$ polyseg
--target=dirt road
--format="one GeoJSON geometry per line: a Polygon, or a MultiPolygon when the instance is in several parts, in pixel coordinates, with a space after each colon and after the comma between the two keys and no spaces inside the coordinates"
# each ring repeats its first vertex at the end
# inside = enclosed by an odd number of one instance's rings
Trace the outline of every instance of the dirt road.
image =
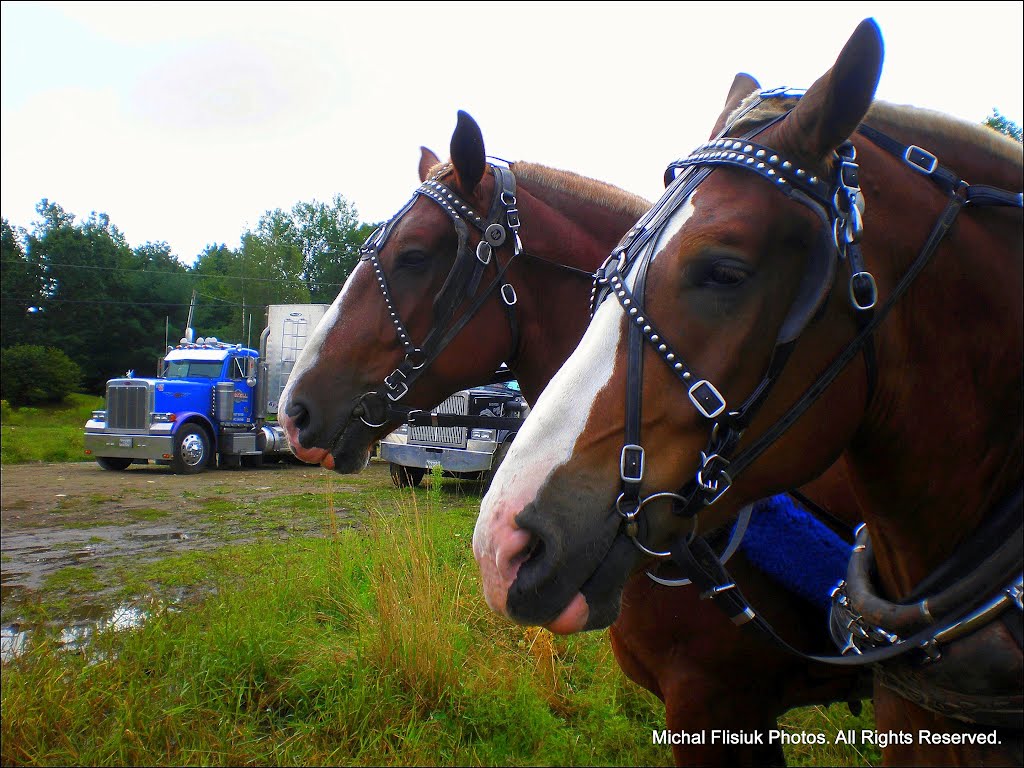
{"type": "MultiPolygon", "coordinates": [[[[326,516],[318,512],[338,497],[366,488],[391,486],[386,464],[374,462],[361,475],[353,477],[338,475],[318,467],[292,464],[272,464],[259,469],[209,471],[193,476],[175,475],[162,465],[134,466],[123,472],[105,471],[93,463],[12,465],[0,469],[0,525],[2,536],[2,614],[30,591],[40,588],[51,574],[72,565],[102,570],[111,559],[127,555],[149,560],[178,551],[210,548],[269,534],[282,536],[324,533],[326,516]]],[[[335,511],[343,519],[349,512],[342,506],[335,511]]]]}

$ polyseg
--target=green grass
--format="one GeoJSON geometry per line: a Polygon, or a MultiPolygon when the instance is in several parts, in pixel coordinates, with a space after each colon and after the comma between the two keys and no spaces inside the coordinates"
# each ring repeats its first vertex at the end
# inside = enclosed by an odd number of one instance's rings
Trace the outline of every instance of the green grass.
{"type": "Polygon", "coordinates": [[[93,569],[83,566],[68,566],[53,573],[44,580],[43,587],[44,591],[76,594],[92,592],[100,588],[101,584],[93,569]]]}
{"type": "MultiPolygon", "coordinates": [[[[480,502],[473,485],[448,481],[413,491],[368,485],[357,493],[324,491],[267,498],[261,504],[232,506],[212,495],[197,515],[221,525],[252,521],[272,526],[256,542],[184,553],[145,564],[136,558],[112,558],[98,571],[74,565],[54,574],[26,607],[21,621],[36,628],[30,651],[3,669],[0,761],[4,764],[108,764],[513,765],[669,765],[671,748],[652,744],[651,732],[665,728],[664,706],[655,697],[627,680],[616,664],[605,632],[559,638],[543,630],[515,626],[494,615],[484,604],[470,542],[480,502]],[[62,651],[57,630],[85,606],[100,599],[145,606],[151,617],[143,627],[128,632],[98,631],[86,653],[62,651]],[[278,526],[302,517],[319,522],[321,538],[279,538],[278,526]]],[[[877,749],[830,744],[838,729],[873,729],[870,706],[856,719],[844,705],[795,709],[779,723],[785,731],[826,733],[829,744],[786,747],[789,765],[871,765],[880,762],[877,749]]]]}
{"type": "Polygon", "coordinates": [[[11,408],[5,399],[0,404],[0,464],[11,464],[42,462],[88,461],[84,453],[84,427],[92,411],[104,407],[103,397],[78,394],[71,394],[60,404],[37,407],[11,408]]]}
{"type": "MultiPolygon", "coordinates": [[[[441,509],[417,510],[428,494],[406,495],[410,508],[378,510],[366,530],[338,529],[331,537],[228,547],[208,553],[193,552],[137,568],[131,591],[149,596],[154,612],[144,627],[127,633],[99,632],[88,655],[61,653],[55,638],[34,642],[29,652],[5,668],[2,678],[2,746],[4,763],[83,764],[597,764],[669,764],[671,752],[651,744],[650,733],[664,721],[661,702],[624,680],[601,633],[565,638],[508,624],[484,606],[470,548],[476,501],[446,498],[441,509]],[[185,585],[201,596],[179,611],[168,611],[159,596],[185,585]]],[[[64,569],[64,582],[76,583],[71,569],[64,569]]]]}

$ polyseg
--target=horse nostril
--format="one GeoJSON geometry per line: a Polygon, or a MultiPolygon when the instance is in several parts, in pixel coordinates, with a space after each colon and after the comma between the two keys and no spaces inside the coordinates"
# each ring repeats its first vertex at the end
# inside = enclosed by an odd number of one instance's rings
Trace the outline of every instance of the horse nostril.
{"type": "Polygon", "coordinates": [[[286,410],[286,414],[293,422],[297,430],[301,431],[308,427],[311,419],[310,413],[306,406],[300,402],[292,402],[286,410]]]}

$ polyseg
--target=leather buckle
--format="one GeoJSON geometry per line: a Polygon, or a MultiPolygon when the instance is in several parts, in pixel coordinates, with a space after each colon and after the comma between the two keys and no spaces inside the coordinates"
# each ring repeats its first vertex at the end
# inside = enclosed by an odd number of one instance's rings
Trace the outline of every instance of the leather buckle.
{"type": "Polygon", "coordinates": [[[397,401],[404,397],[408,392],[409,388],[406,382],[406,376],[401,370],[397,369],[384,379],[384,384],[387,389],[387,396],[392,402],[397,401]],[[397,375],[403,379],[396,384],[392,379],[397,375]]]}
{"type": "Polygon", "coordinates": [[[858,174],[858,164],[847,161],[840,162],[839,177],[839,182],[844,187],[852,189],[859,189],[858,174]]]}
{"type": "Polygon", "coordinates": [[[926,175],[930,175],[934,172],[938,165],[937,159],[933,154],[922,148],[916,145],[911,145],[906,150],[904,154],[904,159],[910,167],[926,175]]]}
{"type": "Polygon", "coordinates": [[[708,380],[701,380],[692,385],[688,391],[688,396],[696,408],[705,418],[712,419],[716,417],[726,409],[726,400],[708,380]]]}
{"type": "Polygon", "coordinates": [[[849,292],[853,306],[857,309],[863,311],[871,309],[876,305],[878,296],[876,283],[872,273],[865,271],[861,271],[852,275],[850,279],[849,292]]]}
{"type": "Polygon", "coordinates": [[[482,265],[486,266],[490,263],[493,251],[489,243],[485,240],[481,240],[478,244],[476,250],[476,258],[482,265]]]}
{"type": "Polygon", "coordinates": [[[623,482],[632,483],[639,483],[643,480],[645,461],[645,453],[642,446],[633,444],[623,446],[620,456],[620,477],[623,482]]]}
{"type": "Polygon", "coordinates": [[[709,506],[716,502],[731,486],[732,482],[731,478],[728,473],[723,470],[719,474],[719,478],[714,481],[715,488],[714,495],[704,499],[704,505],[709,506]],[[724,478],[724,483],[720,481],[724,478]]]}

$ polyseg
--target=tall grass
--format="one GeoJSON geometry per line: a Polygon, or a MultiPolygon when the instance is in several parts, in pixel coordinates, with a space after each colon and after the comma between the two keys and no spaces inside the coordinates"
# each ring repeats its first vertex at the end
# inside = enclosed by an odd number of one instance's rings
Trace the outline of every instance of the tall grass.
{"type": "Polygon", "coordinates": [[[92,411],[104,408],[104,401],[102,397],[79,394],[71,394],[62,403],[47,406],[11,408],[6,400],[0,401],[0,464],[10,464],[42,462],[88,461],[84,453],[84,427],[92,411]]]}
{"type": "MultiPolygon", "coordinates": [[[[124,597],[144,600],[152,615],[142,627],[128,632],[98,631],[84,652],[61,651],[58,635],[39,629],[27,653],[5,666],[1,678],[0,758],[3,764],[154,765],[308,764],[313,765],[670,765],[671,748],[652,744],[652,733],[666,727],[663,703],[623,677],[603,632],[560,638],[540,629],[515,626],[495,615],[485,606],[470,542],[480,499],[449,488],[372,492],[371,514],[358,528],[341,526],[331,484],[316,500],[324,520],[323,538],[276,540],[187,553],[150,564],[123,563],[124,597]],[[194,596],[184,605],[169,607],[164,597],[184,590],[194,596]]],[[[840,706],[795,710],[782,720],[783,729],[834,733],[839,729],[872,728],[870,710],[857,719],[840,706]]],[[[826,745],[786,749],[791,765],[857,765],[877,762],[878,752],[826,745]]]]}
{"type": "MultiPolygon", "coordinates": [[[[339,530],[331,538],[235,547],[184,557],[183,570],[197,575],[196,558],[205,558],[211,594],[182,611],[159,608],[142,628],[128,633],[99,632],[87,654],[61,653],[55,639],[35,642],[28,653],[3,669],[1,737],[3,763],[89,764],[533,764],[667,764],[671,753],[651,744],[650,733],[663,722],[662,704],[621,677],[600,634],[564,639],[506,624],[485,609],[469,547],[473,510],[470,504],[420,507],[428,494],[407,491],[404,502],[377,511],[366,530],[339,530]]],[[[152,574],[167,578],[170,562],[164,561],[152,574]]]]}

